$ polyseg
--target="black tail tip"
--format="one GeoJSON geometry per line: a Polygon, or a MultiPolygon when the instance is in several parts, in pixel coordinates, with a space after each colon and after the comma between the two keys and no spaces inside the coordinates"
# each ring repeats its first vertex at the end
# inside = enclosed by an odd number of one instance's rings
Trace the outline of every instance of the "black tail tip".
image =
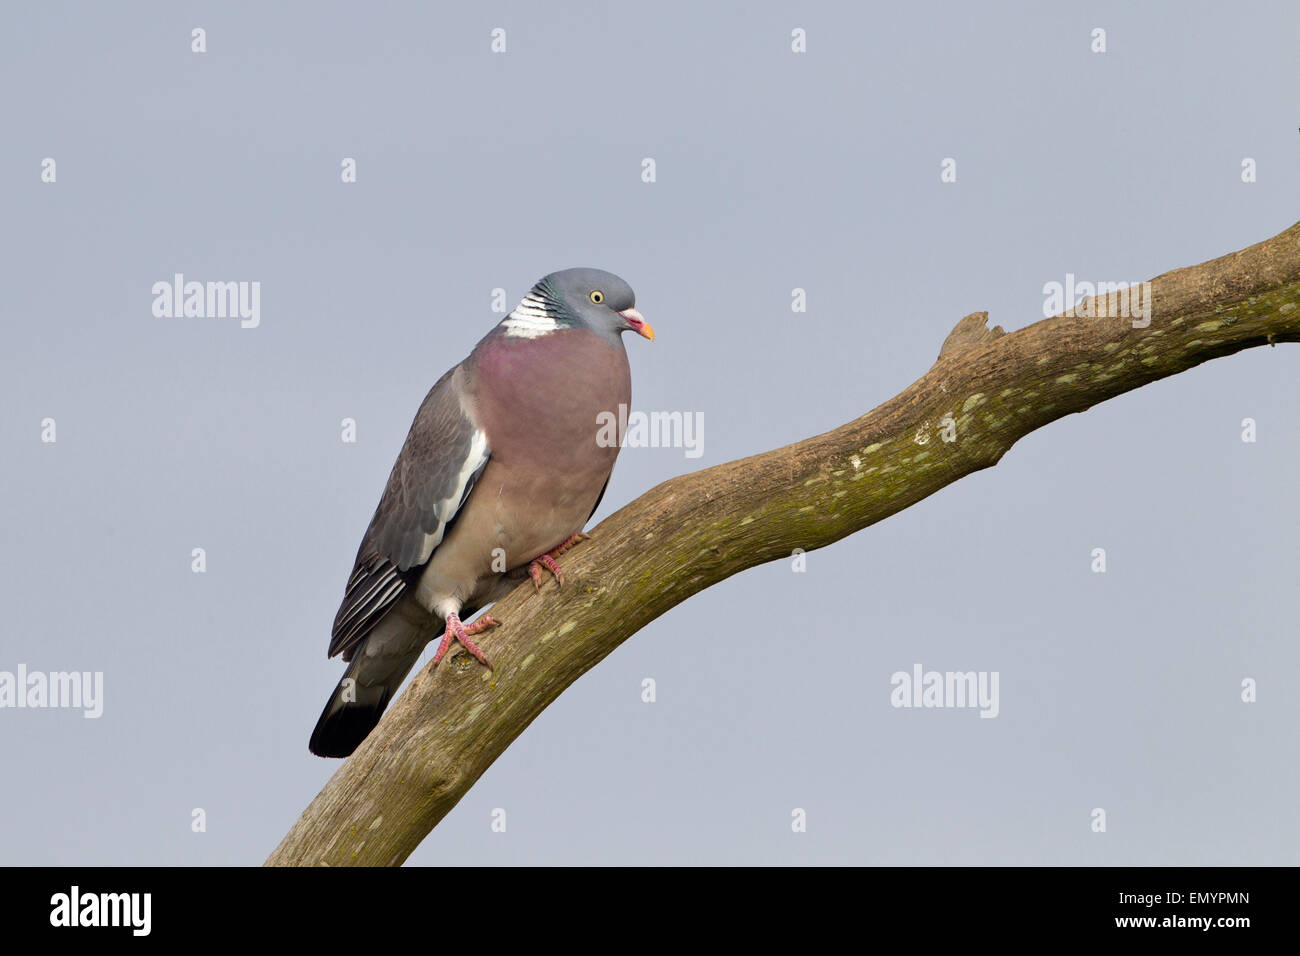
{"type": "Polygon", "coordinates": [[[342,758],[351,755],[378,723],[384,711],[386,701],[378,706],[354,703],[340,705],[331,700],[322,714],[310,738],[309,749],[314,755],[330,758],[342,758]]]}

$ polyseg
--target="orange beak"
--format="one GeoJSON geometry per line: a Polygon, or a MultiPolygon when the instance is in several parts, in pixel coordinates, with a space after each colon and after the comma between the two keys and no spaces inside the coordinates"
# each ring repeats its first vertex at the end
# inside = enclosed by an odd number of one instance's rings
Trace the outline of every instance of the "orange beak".
{"type": "Polygon", "coordinates": [[[638,334],[652,341],[655,337],[654,329],[641,315],[635,308],[620,311],[619,315],[623,317],[627,323],[629,328],[638,334]]]}

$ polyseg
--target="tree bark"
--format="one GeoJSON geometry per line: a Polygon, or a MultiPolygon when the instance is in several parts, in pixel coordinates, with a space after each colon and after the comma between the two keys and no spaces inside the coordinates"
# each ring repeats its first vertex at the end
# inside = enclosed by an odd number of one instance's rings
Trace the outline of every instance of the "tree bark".
{"type": "Polygon", "coordinates": [[[267,860],[267,865],[398,865],[405,859],[514,739],[568,686],[651,620],[703,589],[757,564],[822,547],[908,507],[969,473],[994,465],[1018,439],[1051,421],[1223,355],[1266,344],[1300,341],[1300,226],[1299,222],[1276,237],[1235,253],[1150,280],[1150,325],[1138,327],[1098,301],[1008,334],[986,327],[987,313],[973,313],[956,324],[934,365],[902,393],[846,425],[785,447],[666,481],[606,519],[565,558],[566,585],[561,591],[549,581],[538,595],[527,582],[497,604],[492,614],[504,623],[487,636],[492,672],[461,651],[448,657],[435,672],[425,667],[353,756],[342,765],[267,860]]]}

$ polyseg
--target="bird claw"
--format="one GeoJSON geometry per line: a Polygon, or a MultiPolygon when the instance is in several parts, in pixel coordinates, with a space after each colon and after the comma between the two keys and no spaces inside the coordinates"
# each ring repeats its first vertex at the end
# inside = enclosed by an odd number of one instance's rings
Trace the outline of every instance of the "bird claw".
{"type": "Polygon", "coordinates": [[[468,639],[472,636],[493,627],[499,626],[500,622],[486,614],[467,627],[463,624],[456,613],[447,614],[444,635],[431,665],[436,667],[450,648],[452,641],[456,640],[464,646],[466,650],[482,664],[490,668],[491,666],[480,648],[468,639]]]}
{"type": "Polygon", "coordinates": [[[535,591],[540,591],[542,576],[541,567],[545,566],[555,578],[559,588],[563,588],[564,578],[562,569],[550,554],[545,554],[530,563],[529,573],[534,585],[535,591]]]}
{"type": "Polygon", "coordinates": [[[546,567],[556,580],[558,589],[564,586],[564,573],[555,559],[577,543],[588,538],[587,534],[579,532],[572,535],[554,549],[532,561],[529,566],[529,574],[534,585],[535,591],[541,591],[542,567],[546,567]]]}

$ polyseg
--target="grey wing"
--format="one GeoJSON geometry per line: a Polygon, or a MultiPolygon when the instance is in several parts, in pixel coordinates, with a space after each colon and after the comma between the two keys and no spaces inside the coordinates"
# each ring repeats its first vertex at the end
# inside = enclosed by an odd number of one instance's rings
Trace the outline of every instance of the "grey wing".
{"type": "Polygon", "coordinates": [[[361,543],[344,598],[334,621],[329,656],[342,652],[349,661],[355,648],[414,583],[472,490],[490,456],[486,435],[473,423],[462,407],[459,368],[447,372],[432,388],[421,405],[391,473],[385,491],[361,543]]]}
{"type": "Polygon", "coordinates": [[[608,476],[587,519],[589,521],[598,509],[601,502],[607,490],[610,479],[608,476]]]}

